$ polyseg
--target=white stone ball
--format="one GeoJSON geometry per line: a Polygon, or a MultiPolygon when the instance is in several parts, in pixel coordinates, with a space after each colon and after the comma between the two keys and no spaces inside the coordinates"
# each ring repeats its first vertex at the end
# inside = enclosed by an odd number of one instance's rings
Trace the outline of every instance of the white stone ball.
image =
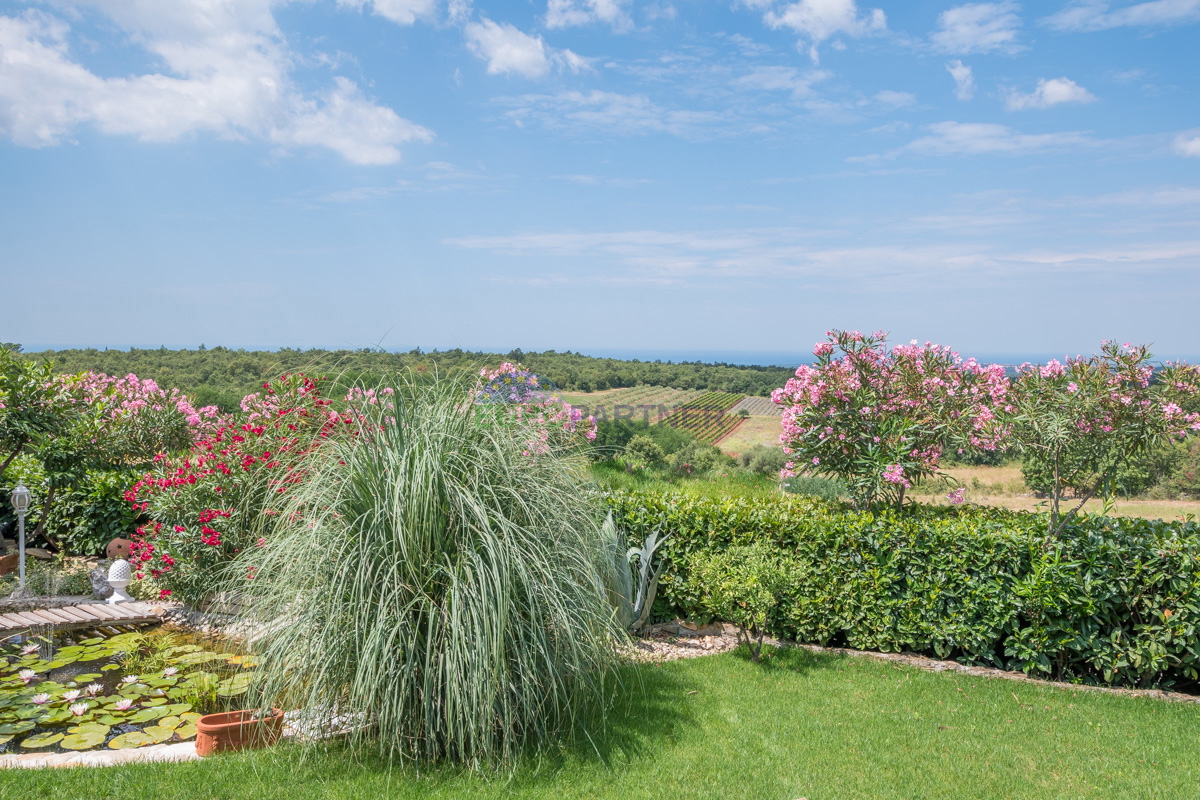
{"type": "Polygon", "coordinates": [[[108,579],[110,582],[115,581],[127,581],[131,580],[131,565],[127,560],[119,559],[112,563],[108,571],[108,579]]]}

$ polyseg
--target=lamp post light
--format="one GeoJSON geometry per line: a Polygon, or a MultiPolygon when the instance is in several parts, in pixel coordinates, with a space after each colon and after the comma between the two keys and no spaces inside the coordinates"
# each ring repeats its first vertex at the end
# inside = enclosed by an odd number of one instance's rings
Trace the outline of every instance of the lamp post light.
{"type": "Polygon", "coordinates": [[[24,485],[19,483],[17,487],[11,491],[10,498],[12,506],[18,518],[19,536],[19,588],[17,594],[23,596],[26,592],[25,556],[25,517],[28,512],[30,501],[30,492],[24,485]]]}

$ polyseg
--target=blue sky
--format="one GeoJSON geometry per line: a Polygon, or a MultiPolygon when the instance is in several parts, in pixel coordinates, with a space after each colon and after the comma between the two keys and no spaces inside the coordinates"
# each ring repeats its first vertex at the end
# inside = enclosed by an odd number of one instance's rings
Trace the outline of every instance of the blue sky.
{"type": "Polygon", "coordinates": [[[0,339],[34,345],[437,347],[668,351],[805,351],[830,327],[890,330],[896,339],[933,339],[972,353],[1090,353],[1105,337],[1152,343],[1163,357],[1200,356],[1200,0],[967,4],[836,0],[539,0],[503,3],[483,0],[57,0],[0,2],[0,295],[0,339]]]}

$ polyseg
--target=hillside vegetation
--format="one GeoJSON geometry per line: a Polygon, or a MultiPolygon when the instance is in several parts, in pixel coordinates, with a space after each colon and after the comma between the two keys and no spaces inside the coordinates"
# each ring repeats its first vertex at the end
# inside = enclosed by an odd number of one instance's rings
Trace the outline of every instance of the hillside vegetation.
{"type": "Polygon", "coordinates": [[[765,397],[793,374],[789,368],[722,364],[653,362],[592,357],[570,352],[531,352],[513,351],[506,354],[454,350],[423,352],[419,349],[397,354],[375,350],[282,349],[275,351],[253,351],[203,347],[195,350],[145,349],[115,350],[79,349],[29,353],[27,357],[51,362],[60,374],[92,370],[112,375],[136,374],[142,378],[151,378],[163,386],[177,387],[194,396],[199,405],[214,404],[231,411],[246,394],[258,390],[263,382],[286,372],[304,371],[339,376],[348,384],[358,377],[410,367],[416,370],[444,373],[471,371],[506,360],[518,361],[562,390],[584,392],[623,387],[658,386],[678,389],[727,392],[765,397]]]}

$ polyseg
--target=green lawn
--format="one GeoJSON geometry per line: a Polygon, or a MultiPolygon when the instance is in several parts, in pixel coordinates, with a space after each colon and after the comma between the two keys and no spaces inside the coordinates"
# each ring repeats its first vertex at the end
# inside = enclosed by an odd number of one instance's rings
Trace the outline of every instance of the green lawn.
{"type": "Polygon", "coordinates": [[[522,764],[515,771],[485,776],[444,768],[415,772],[329,752],[302,761],[294,749],[221,757],[195,763],[98,769],[15,771],[0,774],[0,798],[83,800],[87,798],[417,798],[674,799],[691,798],[837,799],[1106,798],[1200,798],[1200,764],[1196,758],[1200,705],[1134,698],[1034,684],[924,672],[866,658],[856,659],[791,650],[776,652],[760,666],[734,654],[629,669],[620,705],[597,741],[522,764]]]}

